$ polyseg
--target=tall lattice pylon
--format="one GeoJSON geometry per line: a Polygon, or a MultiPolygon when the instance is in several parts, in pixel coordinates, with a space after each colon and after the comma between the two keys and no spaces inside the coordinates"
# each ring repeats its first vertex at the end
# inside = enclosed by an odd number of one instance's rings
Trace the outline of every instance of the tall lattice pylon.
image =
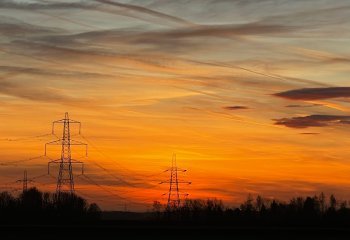
{"type": "Polygon", "coordinates": [[[169,185],[169,192],[163,195],[168,195],[167,206],[168,207],[174,207],[176,208],[180,206],[181,202],[180,195],[184,195],[187,196],[188,194],[187,193],[181,194],[179,188],[179,184],[191,184],[191,182],[185,181],[180,181],[178,177],[178,172],[186,172],[187,170],[179,168],[177,166],[176,154],[173,154],[172,159],[172,164],[171,168],[165,170],[170,172],[170,179],[167,181],[161,182],[161,184],[166,183],[170,184],[169,185]]]}
{"type": "Polygon", "coordinates": [[[73,164],[81,164],[81,173],[84,174],[84,167],[83,162],[72,159],[71,150],[71,145],[84,145],[86,148],[86,157],[87,155],[87,144],[71,139],[71,130],[70,128],[72,124],[79,124],[79,135],[81,132],[81,123],[77,121],[70,119],[67,111],[65,114],[65,118],[60,120],[54,121],[52,124],[52,134],[55,134],[55,124],[63,124],[63,131],[62,138],[58,140],[50,142],[45,144],[45,156],[47,152],[47,145],[61,145],[61,155],[60,159],[55,160],[48,162],[48,172],[50,175],[50,164],[59,164],[59,169],[58,173],[57,182],[56,192],[58,195],[63,192],[74,193],[74,185],[73,168],[73,164]]]}

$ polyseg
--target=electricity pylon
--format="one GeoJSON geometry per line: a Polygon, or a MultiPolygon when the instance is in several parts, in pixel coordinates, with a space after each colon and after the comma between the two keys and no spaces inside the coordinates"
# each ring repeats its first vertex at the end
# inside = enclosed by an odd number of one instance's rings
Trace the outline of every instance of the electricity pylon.
{"type": "Polygon", "coordinates": [[[65,114],[65,118],[60,120],[54,121],[52,124],[52,134],[55,134],[55,124],[63,124],[63,131],[62,138],[58,140],[50,142],[45,144],[45,157],[47,152],[47,145],[61,145],[61,155],[60,159],[55,160],[48,162],[48,174],[50,174],[50,168],[51,164],[59,164],[59,170],[57,179],[57,183],[56,192],[58,195],[63,192],[74,193],[74,184],[73,169],[72,164],[81,164],[81,173],[84,174],[84,167],[83,162],[72,159],[71,150],[71,145],[84,145],[86,148],[86,157],[87,155],[87,144],[71,139],[70,128],[71,124],[79,124],[79,135],[81,132],[81,123],[77,121],[70,119],[67,111],[65,114]]]}
{"type": "MultiPolygon", "coordinates": [[[[171,168],[167,169],[166,172],[169,171],[170,173],[170,179],[167,181],[162,182],[159,184],[168,183],[169,185],[169,192],[163,195],[168,195],[167,206],[168,207],[173,207],[177,208],[179,207],[181,202],[180,197],[179,184],[191,184],[191,182],[185,181],[179,181],[178,176],[178,172],[185,172],[188,170],[178,168],[177,165],[176,158],[176,154],[173,154],[172,160],[172,164],[171,168]]],[[[186,196],[189,194],[185,193],[184,195],[186,196]]]]}
{"type": "Polygon", "coordinates": [[[28,189],[28,182],[32,182],[32,180],[29,180],[27,177],[27,170],[24,170],[24,172],[23,179],[15,181],[18,182],[22,182],[23,186],[22,191],[23,193],[27,191],[28,189]]]}

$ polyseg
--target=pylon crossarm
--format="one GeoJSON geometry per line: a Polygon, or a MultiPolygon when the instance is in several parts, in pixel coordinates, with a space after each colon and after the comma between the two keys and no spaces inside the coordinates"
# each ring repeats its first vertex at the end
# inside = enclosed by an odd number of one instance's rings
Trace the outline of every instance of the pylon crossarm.
{"type": "Polygon", "coordinates": [[[170,168],[165,170],[164,172],[173,171],[184,172],[188,171],[186,169],[178,168],[177,168],[173,167],[175,168],[170,168]]]}
{"type": "Polygon", "coordinates": [[[87,146],[87,144],[76,140],[72,140],[71,138],[70,143],[70,145],[83,145],[87,146]]]}
{"type": "Polygon", "coordinates": [[[175,171],[182,172],[186,172],[188,170],[185,169],[177,168],[173,170],[175,171]]]}
{"type": "Polygon", "coordinates": [[[52,124],[52,132],[54,132],[54,128],[55,124],[62,123],[64,122],[64,119],[60,119],[62,120],[53,121],[52,124]]]}
{"type": "Polygon", "coordinates": [[[55,124],[61,124],[65,122],[65,119],[60,119],[62,120],[59,120],[52,122],[52,134],[55,134],[55,124]]]}
{"type": "Polygon", "coordinates": [[[62,123],[67,122],[72,123],[75,124],[73,123],[80,124],[81,124],[81,122],[70,119],[62,119],[54,121],[53,120],[53,124],[62,123]]]}
{"type": "Polygon", "coordinates": [[[192,184],[192,182],[184,181],[178,181],[178,183],[185,184],[192,184]]]}
{"type": "Polygon", "coordinates": [[[80,123],[82,122],[78,121],[72,119],[69,119],[69,123],[71,123],[75,124],[73,123],[78,124],[82,124],[80,123]]]}
{"type": "Polygon", "coordinates": [[[71,124],[79,124],[79,134],[81,134],[81,122],[70,119],[69,119],[68,123],[71,124]]]}
{"type": "Polygon", "coordinates": [[[59,120],[53,121],[53,124],[60,123],[64,123],[65,119],[63,119],[59,120]]]}
{"type": "Polygon", "coordinates": [[[51,164],[57,164],[61,162],[61,159],[56,159],[58,160],[55,160],[48,162],[48,175],[50,175],[50,168],[51,164]]]}
{"type": "Polygon", "coordinates": [[[85,156],[88,156],[88,144],[78,141],[74,140],[71,140],[70,145],[80,145],[85,146],[85,156]]]}
{"type": "Polygon", "coordinates": [[[44,153],[45,157],[47,153],[47,145],[61,145],[62,144],[62,140],[60,139],[58,140],[57,140],[47,143],[45,143],[45,155],[44,153]]]}
{"type": "Polygon", "coordinates": [[[61,161],[61,159],[55,159],[57,160],[53,160],[47,163],[50,163],[48,164],[56,163],[60,163],[61,161]]]}
{"type": "Polygon", "coordinates": [[[70,119],[63,119],[59,120],[52,122],[52,134],[56,133],[55,132],[55,125],[58,124],[62,124],[66,123],[73,124],[79,124],[79,135],[81,132],[81,122],[70,119]]]}
{"type": "Polygon", "coordinates": [[[62,143],[62,139],[58,139],[60,140],[56,140],[51,142],[46,143],[45,145],[61,145],[62,143]]]}
{"type": "Polygon", "coordinates": [[[85,170],[84,166],[84,162],[79,161],[74,159],[71,159],[71,164],[81,164],[81,175],[84,175],[84,168],[85,170]]]}
{"type": "Polygon", "coordinates": [[[71,158],[71,163],[74,164],[74,163],[83,164],[83,162],[78,160],[72,159],[71,158]]]}

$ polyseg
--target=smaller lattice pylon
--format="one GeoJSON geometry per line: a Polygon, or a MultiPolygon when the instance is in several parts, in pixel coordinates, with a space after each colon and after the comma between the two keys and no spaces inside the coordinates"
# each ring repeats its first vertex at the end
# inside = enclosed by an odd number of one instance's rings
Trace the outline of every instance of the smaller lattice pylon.
{"type": "Polygon", "coordinates": [[[27,191],[28,189],[28,183],[33,181],[29,179],[28,180],[27,171],[28,170],[24,170],[23,179],[18,180],[15,182],[21,182],[23,184],[22,189],[22,191],[23,193],[27,191]]]}
{"type": "Polygon", "coordinates": [[[165,183],[169,184],[169,191],[162,195],[168,195],[167,203],[167,207],[173,207],[175,208],[180,207],[181,201],[180,195],[184,195],[186,197],[189,195],[186,193],[181,194],[179,189],[179,185],[182,184],[191,184],[191,182],[187,181],[180,181],[178,178],[178,172],[184,172],[188,171],[186,169],[182,169],[177,167],[176,154],[173,154],[172,160],[172,164],[171,168],[168,169],[164,172],[170,172],[170,179],[167,181],[160,182],[160,184],[164,184],[165,183]]]}

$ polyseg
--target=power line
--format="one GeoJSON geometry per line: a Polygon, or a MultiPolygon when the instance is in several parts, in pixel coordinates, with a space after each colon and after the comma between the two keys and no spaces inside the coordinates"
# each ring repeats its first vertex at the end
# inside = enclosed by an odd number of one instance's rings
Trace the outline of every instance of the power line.
{"type": "MultiPolygon", "coordinates": [[[[102,151],[89,139],[86,136],[82,135],[81,136],[85,141],[89,143],[90,146],[96,150],[99,154],[107,159],[109,159],[111,163],[115,166],[119,167],[120,169],[124,170],[129,173],[127,174],[132,174],[133,176],[137,175],[142,178],[148,178],[160,175],[163,172],[160,172],[148,175],[141,174],[133,170],[129,169],[124,166],[123,166],[120,164],[116,163],[116,161],[102,151]]],[[[109,174],[111,174],[110,170],[107,169],[102,166],[101,164],[92,162],[94,163],[93,164],[97,166],[103,170],[104,171],[108,171],[109,174]]],[[[124,179],[123,181],[125,181],[124,179]]],[[[119,178],[118,179],[119,181],[119,178]]]]}
{"type": "Polygon", "coordinates": [[[19,160],[11,161],[0,163],[1,166],[17,166],[17,163],[21,163],[30,161],[42,158],[42,157],[46,157],[45,155],[41,155],[39,156],[33,157],[25,159],[19,160]]]}
{"type": "MultiPolygon", "coordinates": [[[[98,167],[110,176],[127,185],[131,187],[137,188],[141,187],[140,186],[134,183],[130,183],[129,181],[123,179],[123,178],[115,176],[115,174],[108,169],[103,166],[99,163],[93,162],[93,160],[90,162],[98,167]]],[[[82,134],[82,138],[87,142],[88,142],[91,147],[92,147],[99,153],[106,158],[111,159],[108,155],[105,154],[98,148],[88,139],[84,136],[82,134]]],[[[131,170],[126,168],[119,164],[115,163],[115,161],[111,161],[113,164],[127,171],[133,176],[138,175],[143,178],[143,176],[134,171],[131,170]]],[[[147,176],[150,177],[160,175],[162,172],[154,174],[147,176]]],[[[153,188],[156,186],[151,186],[153,187],[147,187],[149,188],[153,188]]],[[[141,180],[139,179],[135,178],[137,179],[135,180],[141,180]]]]}
{"type": "Polygon", "coordinates": [[[9,142],[16,141],[24,141],[34,139],[39,139],[47,136],[51,136],[53,134],[43,134],[41,135],[31,136],[19,138],[8,138],[0,139],[2,141],[11,141],[9,142]]]}
{"type": "Polygon", "coordinates": [[[85,174],[83,175],[82,175],[85,179],[94,185],[95,185],[106,192],[107,192],[111,195],[116,197],[122,200],[124,200],[128,201],[128,202],[133,204],[138,205],[148,206],[148,204],[146,204],[129,200],[127,197],[124,197],[119,195],[100,184],[95,181],[91,178],[85,174]]]}

